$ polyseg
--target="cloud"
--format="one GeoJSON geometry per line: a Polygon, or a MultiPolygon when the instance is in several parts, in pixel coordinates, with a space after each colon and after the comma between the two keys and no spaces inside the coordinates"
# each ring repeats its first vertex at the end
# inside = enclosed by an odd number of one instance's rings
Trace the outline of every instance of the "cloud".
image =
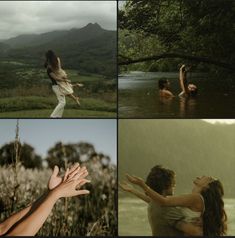
{"type": "Polygon", "coordinates": [[[212,124],[235,124],[235,119],[202,119],[202,120],[212,124]]]}
{"type": "Polygon", "coordinates": [[[5,39],[22,34],[39,33],[56,30],[67,30],[73,28],[79,28],[83,27],[89,23],[94,23],[96,22],[106,29],[112,30],[116,30],[116,1],[0,1],[0,39],[5,39]]]}

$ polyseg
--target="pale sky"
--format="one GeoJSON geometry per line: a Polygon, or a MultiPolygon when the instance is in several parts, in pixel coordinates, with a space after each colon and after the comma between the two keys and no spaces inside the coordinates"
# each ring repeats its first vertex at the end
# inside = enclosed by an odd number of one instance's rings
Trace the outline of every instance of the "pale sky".
{"type": "MultiPolygon", "coordinates": [[[[61,120],[39,119],[19,119],[20,129],[20,141],[25,142],[33,146],[38,154],[45,157],[49,148],[53,146],[57,142],[61,141],[64,143],[77,143],[82,141],[90,143],[94,145],[97,153],[102,153],[111,157],[112,162],[117,165],[117,134],[116,119],[65,119],[61,120]]],[[[4,144],[14,140],[15,136],[16,119],[0,119],[0,147],[4,144]]]]}
{"type": "Polygon", "coordinates": [[[235,119],[204,119],[202,120],[212,124],[218,124],[216,123],[223,124],[234,124],[235,123],[235,119]]]}
{"type": "Polygon", "coordinates": [[[89,23],[98,23],[102,28],[110,30],[116,30],[117,18],[116,20],[117,11],[116,9],[117,5],[116,1],[0,1],[0,39],[5,39],[17,36],[22,34],[41,33],[57,30],[68,30],[72,28],[80,28],[85,26],[89,23]]]}

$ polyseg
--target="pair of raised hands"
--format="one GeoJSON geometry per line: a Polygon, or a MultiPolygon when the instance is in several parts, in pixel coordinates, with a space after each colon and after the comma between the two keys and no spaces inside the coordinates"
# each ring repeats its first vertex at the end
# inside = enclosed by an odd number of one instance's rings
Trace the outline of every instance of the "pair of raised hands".
{"type": "Polygon", "coordinates": [[[131,192],[135,189],[134,188],[131,184],[137,185],[141,187],[145,186],[145,183],[143,179],[136,176],[131,176],[133,175],[126,174],[126,179],[131,183],[125,182],[127,181],[121,182],[120,181],[119,185],[124,191],[131,192]]]}
{"type": "Polygon", "coordinates": [[[77,163],[70,167],[72,168],[66,170],[64,175],[63,177],[59,176],[59,170],[58,166],[55,166],[52,174],[48,182],[48,189],[51,190],[55,191],[58,196],[58,198],[63,197],[69,197],[87,194],[89,194],[89,191],[80,189],[83,185],[90,182],[91,181],[86,179],[87,175],[88,177],[88,172],[86,168],[87,167],[82,167],[77,163]]]}

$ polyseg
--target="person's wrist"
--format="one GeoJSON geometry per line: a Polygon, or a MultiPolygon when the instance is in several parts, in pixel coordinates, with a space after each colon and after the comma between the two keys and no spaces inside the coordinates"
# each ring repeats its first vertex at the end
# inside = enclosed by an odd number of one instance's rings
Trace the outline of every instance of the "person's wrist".
{"type": "Polygon", "coordinates": [[[58,187],[55,188],[49,191],[49,194],[56,200],[60,199],[62,197],[58,188],[58,187]]]}

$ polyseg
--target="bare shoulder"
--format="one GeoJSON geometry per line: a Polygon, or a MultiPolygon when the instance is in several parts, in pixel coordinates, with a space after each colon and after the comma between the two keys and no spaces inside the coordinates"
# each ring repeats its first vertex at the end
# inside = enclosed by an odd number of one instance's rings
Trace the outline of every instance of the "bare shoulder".
{"type": "Polygon", "coordinates": [[[174,97],[174,95],[168,90],[160,90],[160,96],[165,97],[174,97]]]}

